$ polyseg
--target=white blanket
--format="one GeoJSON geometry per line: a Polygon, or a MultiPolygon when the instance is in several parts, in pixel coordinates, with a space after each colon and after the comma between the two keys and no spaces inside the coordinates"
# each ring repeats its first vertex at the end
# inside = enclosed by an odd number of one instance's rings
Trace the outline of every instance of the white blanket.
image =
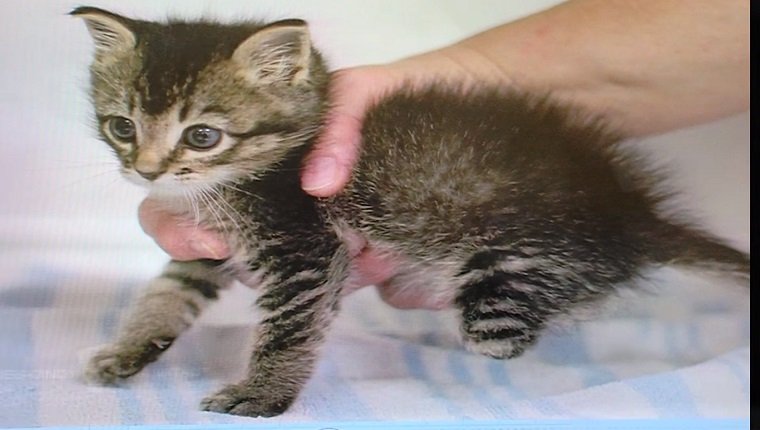
{"type": "MultiPolygon", "coordinates": [[[[369,289],[349,297],[324,349],[319,366],[305,390],[288,412],[267,422],[413,421],[418,420],[471,422],[512,419],[693,418],[741,419],[748,417],[749,383],[749,310],[746,290],[666,272],[660,273],[666,286],[657,294],[644,294],[594,319],[545,333],[535,347],[516,360],[500,361],[467,353],[460,347],[452,319],[444,313],[395,310],[381,303],[369,289]]],[[[200,398],[243,374],[251,333],[253,292],[242,287],[232,289],[158,361],[120,388],[89,387],[78,379],[83,365],[95,346],[112,339],[119,318],[143,277],[131,275],[144,256],[129,250],[71,250],[65,253],[3,253],[0,290],[0,426],[235,423],[246,419],[197,411],[200,398]]]]}

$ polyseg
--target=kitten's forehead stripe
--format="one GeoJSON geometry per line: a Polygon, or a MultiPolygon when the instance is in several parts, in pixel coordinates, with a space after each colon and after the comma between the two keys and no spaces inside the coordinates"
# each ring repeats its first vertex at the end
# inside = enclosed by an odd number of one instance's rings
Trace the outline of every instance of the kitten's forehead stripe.
{"type": "Polygon", "coordinates": [[[127,106],[128,112],[134,112],[134,110],[137,104],[136,98],[136,94],[133,92],[129,94],[128,100],[128,104],[127,106]]]}
{"type": "Polygon", "coordinates": [[[182,122],[187,118],[187,115],[190,109],[192,104],[189,102],[185,102],[179,111],[179,121],[182,122]]]}
{"type": "Polygon", "coordinates": [[[197,23],[173,22],[162,24],[139,22],[137,30],[138,38],[138,50],[142,56],[143,66],[134,86],[138,90],[142,110],[148,114],[155,115],[165,111],[179,100],[186,99],[193,94],[198,76],[207,66],[220,58],[229,58],[236,47],[260,27],[252,24],[225,26],[213,23],[197,23]]]}
{"type": "Polygon", "coordinates": [[[217,105],[208,105],[201,110],[201,114],[214,113],[224,115],[229,113],[230,109],[217,105]]]}
{"type": "Polygon", "coordinates": [[[271,134],[295,132],[299,129],[299,125],[284,121],[265,121],[256,124],[250,129],[241,133],[227,133],[231,136],[240,140],[244,140],[256,136],[271,134]]]}

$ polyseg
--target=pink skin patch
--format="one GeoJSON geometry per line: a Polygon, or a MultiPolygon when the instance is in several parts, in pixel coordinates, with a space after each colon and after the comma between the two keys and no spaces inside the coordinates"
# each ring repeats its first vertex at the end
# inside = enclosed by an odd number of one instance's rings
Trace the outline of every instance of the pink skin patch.
{"type": "Polygon", "coordinates": [[[380,297],[391,306],[401,309],[423,309],[438,310],[448,308],[450,304],[450,300],[439,297],[430,297],[426,291],[410,288],[398,283],[394,283],[392,278],[397,272],[397,268],[400,262],[398,257],[375,251],[371,246],[366,246],[360,253],[353,258],[351,270],[347,284],[346,293],[352,292],[365,286],[376,286],[380,297]]]}
{"type": "Polygon", "coordinates": [[[375,286],[382,300],[394,307],[402,309],[423,309],[438,310],[448,308],[451,302],[449,297],[433,297],[426,290],[414,288],[408,288],[404,285],[393,281],[394,276],[398,274],[398,269],[404,262],[404,257],[374,247],[358,233],[349,229],[345,229],[340,232],[341,238],[348,249],[352,262],[344,293],[348,294],[367,286],[375,286]]]}
{"type": "Polygon", "coordinates": [[[391,278],[395,272],[395,267],[394,260],[391,256],[382,254],[374,251],[369,245],[366,239],[353,230],[346,228],[339,232],[341,239],[347,248],[352,262],[344,292],[348,294],[360,288],[371,285],[381,285],[391,278]]]}
{"type": "Polygon", "coordinates": [[[230,253],[229,247],[215,232],[207,230],[188,222],[183,217],[173,214],[165,209],[159,202],[151,199],[145,199],[139,207],[139,219],[142,229],[148,234],[155,239],[158,245],[176,260],[183,261],[194,260],[201,256],[205,258],[222,259],[228,257],[230,253]]]}

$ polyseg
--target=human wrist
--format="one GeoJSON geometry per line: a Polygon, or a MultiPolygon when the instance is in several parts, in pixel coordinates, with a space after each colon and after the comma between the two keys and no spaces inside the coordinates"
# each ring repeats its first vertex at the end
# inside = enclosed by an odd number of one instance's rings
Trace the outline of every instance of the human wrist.
{"type": "Polygon", "coordinates": [[[549,23],[550,17],[532,17],[496,27],[451,45],[442,48],[377,67],[394,82],[424,85],[433,82],[449,83],[466,88],[487,85],[518,88],[539,93],[550,93],[559,99],[597,108],[607,85],[608,71],[598,63],[597,58],[587,58],[579,55],[556,40],[551,40],[542,32],[542,28],[549,23]]]}

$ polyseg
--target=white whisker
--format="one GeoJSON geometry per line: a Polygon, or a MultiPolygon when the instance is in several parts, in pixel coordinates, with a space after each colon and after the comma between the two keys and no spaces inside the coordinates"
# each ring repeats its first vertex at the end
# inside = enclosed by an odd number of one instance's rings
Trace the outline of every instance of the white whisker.
{"type": "Polygon", "coordinates": [[[194,217],[194,223],[197,227],[201,222],[201,216],[200,211],[197,200],[193,192],[184,187],[182,189],[183,195],[188,202],[191,208],[191,211],[194,217]]]}
{"type": "Polygon", "coordinates": [[[238,221],[242,221],[244,219],[240,214],[226,199],[218,188],[210,188],[208,191],[216,196],[216,201],[220,202],[219,209],[231,220],[237,231],[242,231],[241,227],[238,221]]]}
{"type": "Polygon", "coordinates": [[[255,194],[237,187],[234,183],[221,183],[220,186],[227,189],[231,190],[237,193],[243,194],[250,197],[260,199],[261,197],[255,194]]]}
{"type": "Polygon", "coordinates": [[[216,224],[217,224],[224,229],[224,224],[221,218],[213,206],[213,203],[209,201],[208,197],[205,193],[203,188],[198,187],[194,194],[203,205],[206,208],[216,224]]]}
{"type": "MultiPolygon", "coordinates": [[[[199,187],[197,195],[204,203],[219,227],[221,227],[225,234],[230,234],[228,224],[224,219],[230,216],[224,212],[218,205],[214,196],[209,193],[209,188],[199,187]],[[222,216],[223,213],[225,217],[222,216]]],[[[238,227],[234,219],[232,221],[236,228],[238,227]]]]}

